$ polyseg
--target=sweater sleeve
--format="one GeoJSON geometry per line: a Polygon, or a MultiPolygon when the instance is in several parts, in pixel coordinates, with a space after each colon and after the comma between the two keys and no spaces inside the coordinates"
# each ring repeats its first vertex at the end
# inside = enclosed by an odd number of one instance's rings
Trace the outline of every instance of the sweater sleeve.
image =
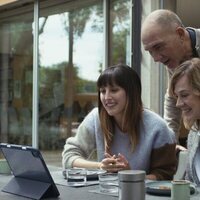
{"type": "Polygon", "coordinates": [[[192,166],[194,157],[198,147],[197,132],[196,132],[192,130],[191,129],[188,136],[187,145],[188,152],[187,163],[185,179],[190,181],[193,182],[194,182],[193,171],[192,166]]]}
{"type": "Polygon", "coordinates": [[[67,139],[65,145],[64,144],[64,149],[62,153],[62,164],[64,169],[72,167],[73,161],[78,158],[80,158],[87,159],[90,155],[96,148],[95,136],[94,129],[92,132],[92,127],[88,127],[90,122],[92,123],[91,121],[86,119],[86,120],[83,121],[78,128],[76,135],[67,139]]]}
{"type": "MultiPolygon", "coordinates": [[[[176,135],[176,138],[178,142],[179,135],[179,131],[181,119],[181,113],[180,109],[176,107],[176,99],[174,97],[170,96],[169,91],[169,85],[165,95],[164,106],[164,118],[166,121],[169,127],[173,130],[176,135]]],[[[168,82],[172,74],[172,72],[168,72],[169,76],[168,74],[168,78],[168,82]]]]}
{"type": "Polygon", "coordinates": [[[152,150],[151,157],[151,163],[150,170],[150,174],[154,174],[157,178],[157,180],[171,180],[176,171],[177,165],[177,160],[175,150],[175,144],[167,144],[167,143],[163,146],[152,150]]]}
{"type": "Polygon", "coordinates": [[[157,119],[157,121],[157,127],[154,131],[153,137],[153,141],[152,145],[153,145],[151,152],[150,167],[149,172],[150,174],[154,174],[157,178],[159,180],[171,180],[176,171],[177,167],[176,147],[175,149],[176,143],[175,136],[171,129],[168,128],[166,123],[163,119],[159,124],[157,119]]]}

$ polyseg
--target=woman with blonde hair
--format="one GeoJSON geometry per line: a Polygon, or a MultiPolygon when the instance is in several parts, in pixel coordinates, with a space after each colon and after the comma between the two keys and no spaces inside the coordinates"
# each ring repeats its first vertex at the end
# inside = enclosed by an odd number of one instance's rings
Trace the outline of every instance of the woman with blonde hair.
{"type": "Polygon", "coordinates": [[[176,106],[181,109],[184,123],[185,127],[190,130],[188,137],[187,145],[188,149],[189,156],[188,165],[186,176],[186,178],[200,186],[200,170],[199,166],[200,156],[200,58],[193,58],[193,59],[186,61],[179,66],[175,71],[172,77],[170,84],[170,90],[171,94],[175,96],[177,100],[176,106]]]}

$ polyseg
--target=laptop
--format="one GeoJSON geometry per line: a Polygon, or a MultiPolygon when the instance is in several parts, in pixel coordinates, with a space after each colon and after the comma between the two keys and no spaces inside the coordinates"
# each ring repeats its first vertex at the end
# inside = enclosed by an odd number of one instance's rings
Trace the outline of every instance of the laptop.
{"type": "Polygon", "coordinates": [[[39,200],[39,199],[44,198],[53,197],[57,197],[60,195],[58,190],[52,178],[43,158],[39,150],[30,146],[26,146],[11,144],[0,143],[0,148],[3,154],[9,165],[13,175],[13,177],[8,183],[2,190],[4,192],[39,200]]]}

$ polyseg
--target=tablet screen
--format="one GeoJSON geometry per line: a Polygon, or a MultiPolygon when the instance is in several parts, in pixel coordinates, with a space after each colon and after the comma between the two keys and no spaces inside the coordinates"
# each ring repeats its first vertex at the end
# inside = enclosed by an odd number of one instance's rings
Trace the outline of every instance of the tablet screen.
{"type": "Polygon", "coordinates": [[[15,177],[23,178],[28,180],[32,180],[46,183],[50,183],[53,187],[52,188],[54,192],[54,195],[58,197],[59,193],[55,184],[51,176],[43,158],[39,150],[29,146],[25,146],[9,144],[5,144],[1,143],[0,147],[10,167],[12,172],[15,177]]]}

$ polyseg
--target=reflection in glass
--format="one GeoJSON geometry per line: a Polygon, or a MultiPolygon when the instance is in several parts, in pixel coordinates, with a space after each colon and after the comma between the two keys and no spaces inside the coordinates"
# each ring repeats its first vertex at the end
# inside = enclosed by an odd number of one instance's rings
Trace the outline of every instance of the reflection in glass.
{"type": "Polygon", "coordinates": [[[113,65],[119,63],[125,63],[129,65],[130,65],[130,10],[131,2],[128,0],[112,0],[111,3],[111,29],[112,31],[110,44],[111,44],[110,50],[111,52],[111,56],[110,61],[111,65],[113,65]]]}
{"type": "Polygon", "coordinates": [[[39,134],[40,148],[45,150],[52,149],[63,149],[63,146],[67,137],[74,135],[79,124],[90,110],[97,104],[96,81],[102,68],[103,38],[102,2],[98,0],[99,4],[91,4],[83,8],[76,5],[73,9],[67,11],[67,5],[65,13],[62,11],[52,14],[52,10],[41,10],[41,16],[39,20],[40,27],[39,46],[40,77],[39,86],[39,92],[40,96],[39,105],[39,134]]]}
{"type": "Polygon", "coordinates": [[[32,77],[33,55],[33,44],[32,25],[33,19],[31,15],[28,17],[24,17],[24,15],[18,15],[17,18],[9,18],[5,21],[0,19],[0,90],[1,88],[0,97],[0,118],[1,116],[0,125],[0,141],[18,144],[22,144],[31,145],[32,129],[32,77]]]}

